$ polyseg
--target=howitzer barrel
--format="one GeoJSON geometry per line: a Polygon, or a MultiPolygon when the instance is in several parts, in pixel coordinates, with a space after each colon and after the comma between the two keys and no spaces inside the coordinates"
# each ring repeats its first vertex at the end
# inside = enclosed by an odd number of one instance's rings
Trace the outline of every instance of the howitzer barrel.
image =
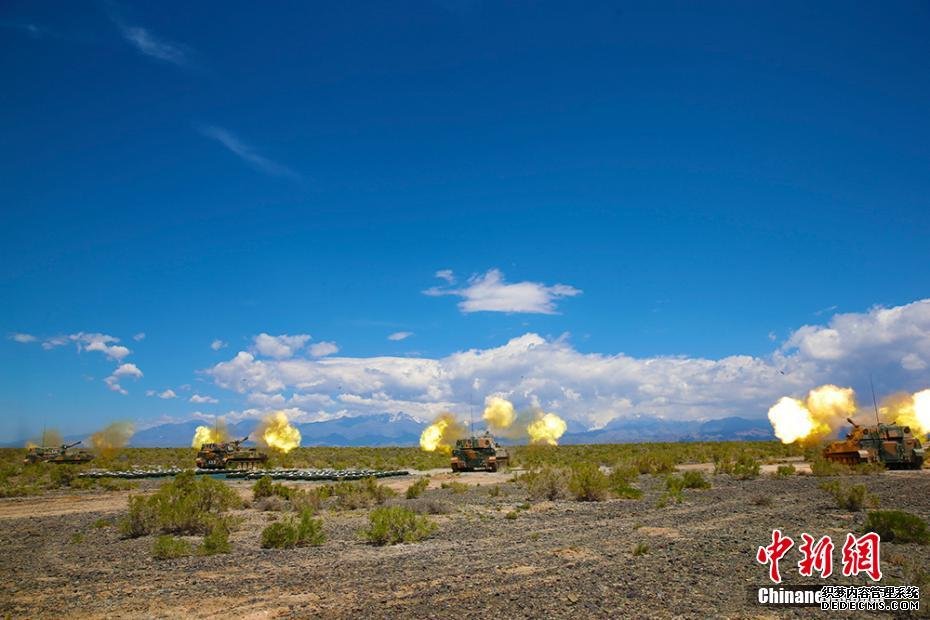
{"type": "Polygon", "coordinates": [[[64,449],[68,449],[76,446],[83,442],[80,441],[78,441],[71,444],[63,445],[62,448],[64,449]]]}
{"type": "Polygon", "coordinates": [[[854,422],[851,418],[847,418],[847,421],[855,427],[858,427],[858,424],[854,422]]]}

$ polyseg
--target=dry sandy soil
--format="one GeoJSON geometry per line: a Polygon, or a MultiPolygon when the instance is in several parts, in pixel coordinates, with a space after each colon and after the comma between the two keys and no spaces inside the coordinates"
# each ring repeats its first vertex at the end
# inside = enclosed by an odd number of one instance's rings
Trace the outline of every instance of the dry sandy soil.
{"type": "MultiPolygon", "coordinates": [[[[430,517],[440,525],[437,534],[424,542],[377,548],[361,541],[357,532],[367,523],[367,511],[323,512],[327,541],[321,547],[265,551],[258,546],[261,528],[281,514],[248,509],[236,511],[245,521],[232,537],[232,554],[158,561],[151,557],[152,537],[122,540],[114,527],[93,527],[98,518],[114,519],[126,510],[126,493],[95,492],[0,500],[0,614],[11,617],[320,617],[506,618],[717,617],[806,617],[828,613],[809,609],[764,608],[750,599],[749,591],[766,584],[766,570],[754,561],[756,547],[769,543],[773,526],[798,540],[800,532],[832,536],[836,543],[860,525],[865,515],[841,510],[819,486],[823,479],[805,476],[740,481],[712,475],[713,489],[686,491],[684,503],[657,507],[664,488],[662,477],[640,476],[644,499],[583,503],[571,501],[537,502],[511,520],[504,516],[526,500],[526,490],[506,474],[465,474],[455,478],[472,486],[463,493],[437,487],[452,474],[436,472],[423,499],[445,504],[450,512],[430,517]],[[638,543],[649,545],[647,554],[633,554],[638,543]],[[500,484],[501,494],[492,497],[488,487],[500,484]],[[772,498],[769,506],[757,498],[772,498]]],[[[930,470],[850,478],[845,481],[865,483],[886,508],[899,508],[930,518],[930,470]]],[[[882,544],[884,582],[903,579],[895,559],[907,556],[928,563],[930,548],[911,545],[882,544]]],[[[786,584],[867,584],[867,579],[798,577],[794,549],[781,564],[786,584]]],[[[392,479],[388,483],[402,491],[415,477],[392,479]]],[[[248,485],[238,481],[233,485],[248,498],[248,485]]]]}

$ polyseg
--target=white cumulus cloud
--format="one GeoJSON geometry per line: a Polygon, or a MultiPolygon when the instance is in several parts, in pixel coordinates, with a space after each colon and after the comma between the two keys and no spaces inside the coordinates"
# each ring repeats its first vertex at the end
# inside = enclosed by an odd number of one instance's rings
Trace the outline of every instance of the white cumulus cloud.
{"type": "MultiPolygon", "coordinates": [[[[118,362],[130,354],[131,350],[119,343],[121,339],[107,334],[92,332],[78,332],[76,333],[43,338],[41,342],[42,349],[51,350],[73,342],[76,346],[78,351],[100,352],[110,359],[118,362]]],[[[18,342],[26,343],[36,341],[36,337],[29,334],[14,334],[10,337],[18,342]]]]}
{"type": "Polygon", "coordinates": [[[100,340],[94,340],[83,346],[83,350],[90,351],[97,351],[103,353],[112,360],[119,361],[131,353],[127,347],[120,345],[109,345],[100,340]]]}
{"type": "Polygon", "coordinates": [[[140,379],[144,374],[135,364],[129,363],[123,363],[109,376],[103,380],[111,390],[125,395],[129,393],[120,385],[120,381],[124,378],[140,379]]]}
{"type": "Polygon", "coordinates": [[[219,387],[242,394],[256,407],[292,407],[313,418],[403,412],[426,419],[445,409],[463,414],[489,394],[502,394],[521,408],[537,405],[587,427],[600,427],[616,417],[643,415],[692,420],[738,416],[764,418],[766,410],[783,395],[802,395],[814,386],[828,382],[867,389],[869,372],[876,376],[876,387],[887,392],[930,388],[923,364],[930,359],[930,299],[894,308],[877,307],[861,313],[838,314],[825,325],[807,325],[796,330],[781,347],[764,356],[732,355],[718,359],[678,356],[633,357],[622,353],[584,353],[575,349],[566,337],[551,339],[530,332],[493,348],[464,350],[439,358],[377,356],[365,357],[259,359],[246,351],[205,371],[219,387]]]}
{"type": "Polygon", "coordinates": [[[261,355],[278,359],[282,359],[291,357],[307,344],[312,336],[304,334],[272,336],[264,332],[253,338],[253,349],[261,355]]]}
{"type": "Polygon", "coordinates": [[[229,344],[219,339],[214,339],[211,344],[210,347],[212,350],[217,351],[228,346],[229,344]]]}
{"type": "Polygon", "coordinates": [[[322,341],[311,345],[308,349],[311,356],[316,357],[324,357],[339,352],[339,347],[333,342],[322,341]]]}
{"type": "Polygon", "coordinates": [[[853,365],[865,369],[869,364],[874,365],[876,378],[881,367],[891,364],[905,370],[916,372],[923,370],[930,351],[930,298],[900,306],[888,308],[877,306],[863,313],[844,313],[834,315],[827,325],[805,325],[795,331],[782,346],[785,352],[795,351],[802,357],[838,373],[845,373],[853,365]]]}
{"type": "MultiPolygon", "coordinates": [[[[433,287],[423,292],[427,295],[434,296],[452,295],[462,298],[458,305],[462,313],[487,312],[557,314],[556,302],[562,298],[580,295],[582,291],[574,287],[562,284],[548,285],[528,281],[513,283],[507,283],[502,272],[497,269],[492,269],[485,273],[474,275],[468,279],[466,286],[460,288],[442,287],[433,287]]],[[[436,274],[451,284],[452,280],[442,275],[445,271],[436,274]]]]}
{"type": "Polygon", "coordinates": [[[200,404],[206,403],[215,404],[219,402],[218,400],[212,397],[198,394],[193,394],[188,402],[200,404]]]}

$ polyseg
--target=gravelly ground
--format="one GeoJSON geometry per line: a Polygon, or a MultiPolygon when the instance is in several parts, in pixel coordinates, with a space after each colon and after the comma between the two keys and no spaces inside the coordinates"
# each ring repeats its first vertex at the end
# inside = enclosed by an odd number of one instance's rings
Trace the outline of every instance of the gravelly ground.
{"type": "MultiPolygon", "coordinates": [[[[259,532],[273,515],[252,509],[237,511],[245,521],[233,536],[233,554],[159,561],[150,558],[151,537],[122,541],[113,527],[93,528],[96,519],[116,517],[123,508],[110,494],[99,493],[100,511],[87,510],[88,495],[80,496],[80,511],[27,517],[29,501],[50,502],[49,498],[0,502],[0,614],[16,617],[205,617],[234,614],[238,617],[420,617],[424,618],[551,617],[804,617],[829,614],[818,610],[765,608],[749,600],[748,588],[766,584],[766,570],[754,561],[756,547],[769,542],[773,526],[798,540],[801,532],[831,536],[840,547],[847,531],[857,530],[865,515],[840,510],[818,486],[823,480],[807,476],[736,481],[724,476],[711,477],[713,489],[686,491],[684,503],[656,507],[664,486],[661,478],[640,477],[645,499],[584,503],[569,501],[535,503],[512,521],[504,515],[527,498],[521,485],[504,481],[499,497],[491,497],[482,474],[469,474],[466,481],[485,483],[458,495],[447,489],[430,488],[423,497],[446,503],[452,512],[433,517],[441,527],[434,537],[421,543],[377,548],[361,542],[356,532],[366,524],[366,511],[323,514],[328,541],[321,547],[283,551],[259,549],[259,532]],[[633,555],[637,542],[649,545],[649,553],[633,555]],[[772,505],[755,505],[755,497],[771,496],[772,505]]],[[[900,508],[930,518],[930,472],[890,472],[846,480],[865,483],[886,508],[900,508]]],[[[882,544],[884,581],[901,579],[901,569],[890,560],[905,555],[928,563],[930,548],[907,545],[882,544]]],[[[824,582],[798,577],[794,548],[781,565],[786,584],[824,582]]],[[[839,584],[870,582],[833,576],[825,582],[839,584]]],[[[63,506],[76,500],[61,496],[63,506]]]]}

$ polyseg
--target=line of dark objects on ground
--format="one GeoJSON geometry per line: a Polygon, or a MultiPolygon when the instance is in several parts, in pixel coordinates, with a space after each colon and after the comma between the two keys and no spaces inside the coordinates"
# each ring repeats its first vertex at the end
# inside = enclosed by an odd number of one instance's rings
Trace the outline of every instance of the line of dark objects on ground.
{"type": "MultiPolygon", "coordinates": [[[[346,480],[359,480],[367,478],[380,478],[409,475],[407,470],[331,469],[283,469],[261,470],[223,469],[198,469],[193,470],[196,475],[208,475],[233,479],[257,480],[265,476],[278,480],[297,480],[316,481],[331,480],[335,481],[346,480]]],[[[186,470],[179,468],[155,468],[157,469],[109,470],[90,470],[77,475],[82,478],[116,478],[131,479],[152,478],[176,476],[186,470]]]]}

